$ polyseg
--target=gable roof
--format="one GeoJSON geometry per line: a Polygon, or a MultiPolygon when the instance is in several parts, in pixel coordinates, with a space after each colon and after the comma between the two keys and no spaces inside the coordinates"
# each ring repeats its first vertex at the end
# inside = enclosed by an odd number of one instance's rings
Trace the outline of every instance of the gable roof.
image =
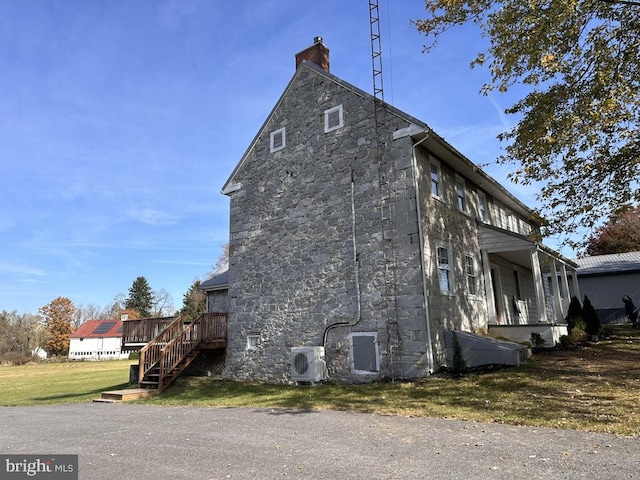
{"type": "Polygon", "coordinates": [[[612,274],[619,273],[629,273],[640,272],[640,252],[629,252],[625,253],[603,255],[591,256],[575,259],[579,267],[577,271],[578,276],[591,276],[612,274]]]}
{"type": "Polygon", "coordinates": [[[223,290],[228,289],[228,276],[229,264],[227,263],[217,271],[213,275],[213,276],[200,284],[200,289],[204,292],[219,290],[223,290]]]}
{"type": "Polygon", "coordinates": [[[122,328],[123,324],[121,320],[111,319],[104,320],[89,320],[83,323],[74,333],[70,335],[70,338],[101,338],[122,337],[122,328]]]}
{"type": "MultiPolygon", "coordinates": [[[[410,135],[414,141],[418,142],[469,180],[482,187],[482,189],[534,223],[539,224],[539,218],[535,215],[533,210],[527,206],[494,179],[437,134],[425,123],[383,101],[383,109],[397,116],[408,123],[408,127],[394,132],[394,140],[410,135]]],[[[298,76],[305,70],[310,70],[337,84],[372,103],[378,100],[372,95],[328,72],[313,62],[304,61],[298,68],[282,94],[260,128],[228,179],[222,187],[221,193],[227,195],[242,187],[234,182],[235,176],[250,154],[298,76]]]]}

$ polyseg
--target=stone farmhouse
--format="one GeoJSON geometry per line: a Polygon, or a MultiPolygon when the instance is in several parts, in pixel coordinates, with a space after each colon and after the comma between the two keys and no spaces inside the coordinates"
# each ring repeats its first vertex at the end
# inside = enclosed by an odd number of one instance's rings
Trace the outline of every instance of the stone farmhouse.
{"type": "Polygon", "coordinates": [[[329,72],[329,50],[318,36],[312,46],[297,54],[295,74],[221,190],[230,199],[229,266],[201,285],[208,297],[208,311],[228,314],[225,377],[281,383],[291,381],[295,352],[303,346],[313,354],[302,360],[312,363],[320,355],[325,371],[319,377],[342,383],[423,377],[447,364],[445,332],[456,331],[484,336],[495,331],[513,340],[529,340],[532,332],[539,332],[550,347],[566,329],[564,319],[570,296],[568,277],[575,279],[576,264],[540,243],[540,218],[500,184],[444,140],[425,123],[385,103],[378,100],[329,72]]]}

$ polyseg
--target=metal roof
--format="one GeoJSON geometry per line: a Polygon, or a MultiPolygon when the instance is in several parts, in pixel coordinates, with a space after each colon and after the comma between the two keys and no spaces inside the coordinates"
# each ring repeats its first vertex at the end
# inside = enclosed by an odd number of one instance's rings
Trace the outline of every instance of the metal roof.
{"type": "Polygon", "coordinates": [[[577,272],[578,276],[601,275],[619,273],[623,273],[640,272],[640,252],[630,252],[626,253],[612,254],[605,255],[591,256],[574,259],[579,266],[577,272]]]}
{"type": "Polygon", "coordinates": [[[228,271],[229,267],[228,263],[221,268],[215,272],[213,276],[200,284],[200,289],[203,291],[223,290],[228,288],[228,271]]]}
{"type": "Polygon", "coordinates": [[[70,337],[73,338],[99,338],[122,337],[122,321],[111,319],[105,320],[89,320],[83,323],[70,337]]]}

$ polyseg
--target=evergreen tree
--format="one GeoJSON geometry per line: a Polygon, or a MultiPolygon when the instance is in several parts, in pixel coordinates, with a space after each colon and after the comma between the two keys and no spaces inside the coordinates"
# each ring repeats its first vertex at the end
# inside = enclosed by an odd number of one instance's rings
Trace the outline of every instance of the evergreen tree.
{"type": "Polygon", "coordinates": [[[585,294],[582,311],[582,315],[586,323],[586,331],[588,335],[598,335],[601,329],[601,324],[595,309],[588,298],[585,294]]]}
{"type": "Polygon", "coordinates": [[[180,312],[186,322],[195,320],[200,314],[206,312],[206,295],[200,289],[201,281],[196,279],[183,296],[183,306],[180,312]]]}
{"type": "Polygon", "coordinates": [[[136,310],[142,318],[149,317],[152,315],[153,305],[153,298],[154,300],[153,292],[145,277],[139,276],[134,281],[132,285],[129,289],[129,295],[125,302],[125,308],[136,310]]]}
{"type": "Polygon", "coordinates": [[[576,327],[584,329],[584,323],[582,307],[579,300],[576,296],[573,296],[570,302],[566,318],[568,325],[568,331],[570,335],[572,331],[576,327]]]}

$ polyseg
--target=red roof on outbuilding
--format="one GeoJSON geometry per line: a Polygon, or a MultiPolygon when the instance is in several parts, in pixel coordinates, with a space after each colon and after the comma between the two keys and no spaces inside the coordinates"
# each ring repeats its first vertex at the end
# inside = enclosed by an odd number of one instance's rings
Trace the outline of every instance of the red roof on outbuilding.
{"type": "Polygon", "coordinates": [[[73,338],[97,338],[118,337],[122,337],[122,326],[123,324],[121,320],[110,319],[108,320],[89,320],[83,323],[70,337],[73,338]]]}

